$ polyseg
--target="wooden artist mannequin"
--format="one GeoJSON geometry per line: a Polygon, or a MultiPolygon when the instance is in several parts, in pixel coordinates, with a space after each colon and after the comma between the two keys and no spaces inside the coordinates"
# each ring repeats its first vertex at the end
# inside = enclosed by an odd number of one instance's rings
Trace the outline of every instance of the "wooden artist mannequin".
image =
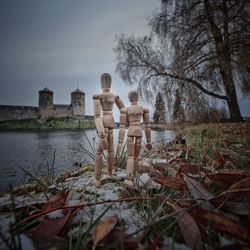
{"type": "Polygon", "coordinates": [[[151,134],[150,123],[149,110],[138,105],[138,93],[135,91],[130,91],[128,95],[129,100],[131,104],[129,107],[121,109],[120,124],[117,151],[119,153],[121,152],[123,145],[126,123],[128,122],[129,127],[127,133],[127,152],[128,156],[127,163],[127,177],[124,183],[133,187],[133,178],[136,171],[137,166],[138,162],[138,157],[140,152],[141,146],[141,140],[143,135],[142,130],[140,123],[142,118],[143,118],[145,134],[147,142],[146,147],[147,149],[151,150],[152,147],[151,142],[151,134]]]}
{"type": "Polygon", "coordinates": [[[102,93],[93,96],[93,105],[95,121],[95,125],[99,135],[99,141],[97,145],[95,159],[95,184],[98,188],[101,184],[101,175],[102,171],[103,159],[102,155],[104,150],[107,150],[108,153],[107,158],[107,175],[112,176],[112,171],[114,155],[113,138],[113,129],[115,128],[115,124],[113,114],[113,106],[115,102],[119,109],[124,108],[124,103],[120,100],[119,96],[115,96],[114,94],[110,93],[111,83],[111,75],[107,73],[101,74],[101,83],[102,93]]]}

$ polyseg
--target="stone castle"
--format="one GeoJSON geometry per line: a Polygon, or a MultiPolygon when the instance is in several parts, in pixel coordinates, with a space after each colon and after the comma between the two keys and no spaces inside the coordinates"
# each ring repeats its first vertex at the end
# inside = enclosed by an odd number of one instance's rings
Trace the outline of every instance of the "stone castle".
{"type": "Polygon", "coordinates": [[[85,119],[85,93],[81,91],[78,87],[76,90],[71,93],[71,104],[67,105],[62,105],[54,104],[53,99],[53,91],[52,91],[46,87],[39,91],[39,96],[38,107],[30,106],[22,106],[4,105],[0,105],[0,121],[12,120],[33,119],[40,119],[45,120],[49,118],[66,118],[66,117],[78,119],[85,119]]]}

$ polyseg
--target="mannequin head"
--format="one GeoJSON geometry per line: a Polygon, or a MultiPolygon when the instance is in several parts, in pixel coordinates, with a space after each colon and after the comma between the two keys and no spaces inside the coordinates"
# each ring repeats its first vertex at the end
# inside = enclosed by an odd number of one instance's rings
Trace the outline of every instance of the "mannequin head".
{"type": "Polygon", "coordinates": [[[129,92],[128,97],[129,101],[132,103],[137,103],[138,101],[138,93],[135,91],[133,90],[129,92]]]}
{"type": "Polygon", "coordinates": [[[104,91],[109,91],[109,90],[111,87],[111,75],[109,73],[106,73],[102,74],[100,79],[101,83],[101,87],[103,90],[104,91]]]}

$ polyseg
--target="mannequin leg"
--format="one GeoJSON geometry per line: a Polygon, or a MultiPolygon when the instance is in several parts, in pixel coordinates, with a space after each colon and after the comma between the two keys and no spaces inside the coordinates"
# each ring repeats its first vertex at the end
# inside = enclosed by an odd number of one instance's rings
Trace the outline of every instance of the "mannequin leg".
{"type": "Polygon", "coordinates": [[[133,179],[134,163],[134,149],[135,147],[134,142],[134,138],[132,137],[128,137],[127,140],[127,153],[128,157],[127,162],[127,177],[125,181],[125,184],[132,186],[133,186],[133,179]]]}
{"type": "Polygon", "coordinates": [[[102,151],[103,153],[102,148],[100,142],[97,145],[95,159],[95,185],[96,187],[100,187],[101,183],[100,178],[101,180],[102,166],[103,164],[102,151]]]}
{"type": "Polygon", "coordinates": [[[114,159],[114,154],[113,137],[113,130],[110,129],[108,133],[108,147],[107,164],[107,175],[111,177],[112,175],[112,171],[114,159]]]}
{"type": "Polygon", "coordinates": [[[138,158],[140,152],[141,146],[141,137],[137,137],[135,140],[135,144],[134,155],[134,170],[133,174],[135,175],[135,174],[137,170],[138,158]]]}

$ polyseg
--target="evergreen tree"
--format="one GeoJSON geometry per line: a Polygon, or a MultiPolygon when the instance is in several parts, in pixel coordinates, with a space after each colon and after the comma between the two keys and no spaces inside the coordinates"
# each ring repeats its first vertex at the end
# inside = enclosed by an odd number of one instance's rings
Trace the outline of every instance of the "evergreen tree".
{"type": "Polygon", "coordinates": [[[159,91],[156,97],[155,106],[154,118],[153,116],[154,123],[158,124],[162,124],[166,123],[166,112],[165,103],[160,92],[159,91]]]}

